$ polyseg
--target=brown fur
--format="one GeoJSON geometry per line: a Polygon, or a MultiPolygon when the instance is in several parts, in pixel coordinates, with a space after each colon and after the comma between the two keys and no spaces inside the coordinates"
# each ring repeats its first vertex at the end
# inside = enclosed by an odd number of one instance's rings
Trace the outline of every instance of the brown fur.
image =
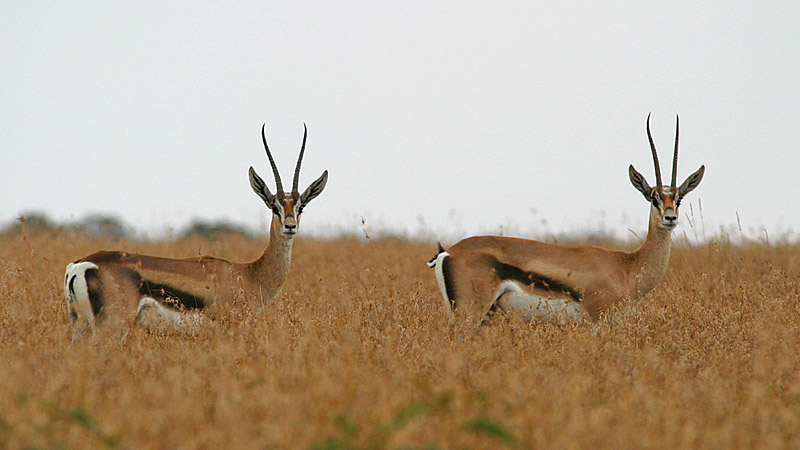
{"type": "Polygon", "coordinates": [[[260,258],[249,263],[236,263],[217,258],[204,256],[182,259],[174,259],[113,251],[102,251],[76,261],[78,266],[68,265],[65,280],[65,293],[71,319],[75,330],[73,341],[86,330],[94,331],[95,318],[102,318],[106,309],[137,312],[135,322],[148,329],[157,328],[162,324],[173,325],[199,324],[200,318],[196,311],[192,311],[191,319],[187,320],[167,307],[180,309],[203,310],[212,316],[216,312],[228,310],[233,303],[241,301],[263,305],[272,300],[280,291],[286,279],[290,264],[293,238],[297,233],[302,209],[322,192],[327,182],[328,172],[324,171],[302,194],[298,190],[299,174],[305,148],[307,132],[304,125],[304,137],[294,173],[292,192],[283,192],[281,179],[267,144],[265,126],[262,126],[262,139],[275,179],[277,190],[274,196],[252,166],[249,170],[249,179],[251,187],[273,213],[271,222],[269,244],[260,258]],[[71,274],[74,269],[97,278],[90,283],[87,277],[88,302],[82,285],[80,295],[75,292],[75,276],[71,274]],[[86,313],[89,302],[93,311],[86,313]]]}
{"type": "MultiPolygon", "coordinates": [[[[615,251],[591,246],[574,246],[544,243],[539,241],[508,237],[486,236],[470,237],[459,242],[447,250],[450,256],[446,259],[451,266],[450,275],[446,280],[456,296],[452,300],[456,308],[473,320],[481,320],[493,305],[498,287],[504,280],[493,266],[494,261],[552,280],[571,296],[577,296],[593,320],[623,298],[639,299],[654,288],[664,275],[669,260],[671,231],[660,226],[662,212],[651,206],[650,223],[647,238],[637,250],[632,252],[615,251]]],[[[528,285],[528,291],[544,297],[552,297],[557,294],[552,289],[537,285],[533,282],[528,285]]]]}
{"type": "Polygon", "coordinates": [[[566,299],[582,302],[583,308],[593,320],[624,299],[639,299],[653,289],[663,277],[668,265],[671,246],[671,232],[677,224],[679,201],[700,184],[705,171],[705,165],[693,173],[677,188],[678,125],[676,120],[676,134],[671,187],[662,185],[657,153],[650,131],[648,114],[647,132],[654,161],[657,183],[657,187],[650,187],[645,178],[633,166],[629,165],[629,177],[632,184],[651,204],[647,238],[635,252],[624,252],[589,246],[567,246],[509,237],[481,236],[464,239],[447,250],[448,256],[439,260],[448,262],[448,270],[442,273],[443,295],[456,311],[460,311],[468,320],[481,321],[496,303],[500,286],[504,281],[511,280],[538,297],[566,299]]]}
{"type": "Polygon", "coordinates": [[[259,259],[246,263],[236,263],[214,257],[204,256],[181,259],[174,259],[115,251],[100,251],[75,262],[90,261],[98,266],[99,283],[88,286],[93,294],[98,296],[104,308],[114,306],[129,312],[132,319],[142,295],[142,283],[168,287],[167,291],[160,294],[155,292],[149,295],[170,306],[177,306],[164,301],[170,300],[171,291],[184,293],[199,300],[202,309],[211,317],[230,307],[232,303],[242,301],[261,306],[272,300],[280,291],[286,279],[290,265],[292,241],[280,232],[283,225],[277,216],[273,216],[269,244],[259,259]]]}

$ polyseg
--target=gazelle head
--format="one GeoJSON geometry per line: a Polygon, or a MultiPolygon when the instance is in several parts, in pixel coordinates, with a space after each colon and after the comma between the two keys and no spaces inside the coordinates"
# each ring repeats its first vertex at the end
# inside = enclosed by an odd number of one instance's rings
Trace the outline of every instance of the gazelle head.
{"type": "Polygon", "coordinates": [[[676,117],[676,131],[671,182],[670,186],[663,186],[657,153],[649,127],[650,116],[648,113],[647,124],[647,132],[655,167],[656,187],[651,187],[640,173],[630,164],[629,173],[630,180],[634,187],[643,194],[646,199],[651,203],[651,216],[657,219],[657,225],[667,230],[671,230],[678,224],[678,209],[683,197],[699,185],[703,177],[705,169],[704,164],[688,177],[680,186],[676,187],[678,149],[679,121],[676,117]]]}
{"type": "Polygon", "coordinates": [[[261,177],[257,174],[252,166],[249,169],[249,178],[250,184],[255,193],[262,199],[273,214],[273,227],[279,225],[281,235],[288,239],[293,238],[299,230],[300,217],[305,206],[322,192],[327,182],[328,173],[326,169],[301,195],[298,190],[299,174],[306,144],[307,128],[304,123],[304,137],[294,173],[293,184],[291,192],[284,192],[282,185],[281,178],[268,146],[265,134],[265,123],[262,127],[262,139],[274,176],[277,188],[276,194],[272,194],[261,177]]]}

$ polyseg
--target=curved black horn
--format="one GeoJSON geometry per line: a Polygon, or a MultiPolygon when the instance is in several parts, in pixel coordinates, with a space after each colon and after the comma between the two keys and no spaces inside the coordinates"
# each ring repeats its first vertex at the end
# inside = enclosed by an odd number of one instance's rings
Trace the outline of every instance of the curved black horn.
{"type": "Polygon", "coordinates": [[[307,135],[307,128],[304,122],[304,135],[299,156],[297,161],[296,168],[294,174],[292,192],[294,193],[298,192],[299,175],[305,148],[307,135]]]}
{"type": "Polygon", "coordinates": [[[675,141],[673,161],[673,165],[671,183],[671,187],[676,187],[677,170],[678,150],[679,125],[679,117],[680,116],[676,115],[676,124],[675,141]]]}
{"type": "Polygon", "coordinates": [[[285,191],[283,191],[281,179],[279,173],[269,149],[268,146],[265,134],[265,123],[262,126],[262,140],[270,163],[272,168],[277,187],[277,193],[281,193],[285,191]]]}
{"type": "Polygon", "coordinates": [[[662,182],[660,168],[656,148],[654,144],[650,129],[650,112],[647,119],[647,131],[649,142],[651,149],[654,162],[656,179],[657,183],[657,187],[662,187],[662,182]]]}

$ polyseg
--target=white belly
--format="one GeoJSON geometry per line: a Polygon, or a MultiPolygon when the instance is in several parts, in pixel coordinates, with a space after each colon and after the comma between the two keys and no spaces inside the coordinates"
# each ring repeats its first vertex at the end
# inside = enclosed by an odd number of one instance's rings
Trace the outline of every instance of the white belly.
{"type": "Polygon", "coordinates": [[[528,320],[534,320],[558,323],[580,323],[588,317],[581,303],[569,298],[549,298],[526,292],[516,283],[512,281],[505,281],[498,287],[495,304],[506,313],[514,313],[528,320]]]}

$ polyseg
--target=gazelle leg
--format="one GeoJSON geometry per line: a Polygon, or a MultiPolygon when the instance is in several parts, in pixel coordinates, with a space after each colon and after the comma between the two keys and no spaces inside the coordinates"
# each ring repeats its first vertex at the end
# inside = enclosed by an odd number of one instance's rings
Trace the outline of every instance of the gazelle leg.
{"type": "Polygon", "coordinates": [[[81,302],[74,296],[67,297],[68,314],[73,328],[72,340],[72,344],[75,344],[87,336],[95,335],[95,318],[91,310],[91,308],[81,302]]]}

